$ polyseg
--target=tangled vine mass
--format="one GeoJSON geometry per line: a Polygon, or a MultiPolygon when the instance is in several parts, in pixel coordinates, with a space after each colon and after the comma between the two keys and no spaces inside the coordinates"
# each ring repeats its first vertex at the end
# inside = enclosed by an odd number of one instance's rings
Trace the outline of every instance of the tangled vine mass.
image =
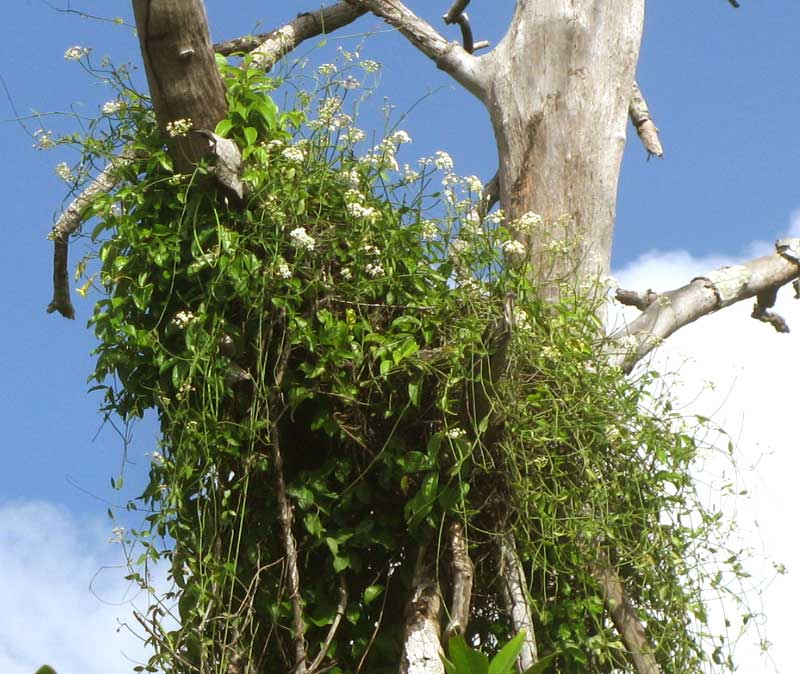
{"type": "MultiPolygon", "coordinates": [[[[282,83],[252,69],[233,68],[220,60],[231,111],[215,132],[236,142],[243,155],[243,199],[219,185],[211,159],[189,174],[175,173],[147,99],[117,77],[122,97],[82,141],[85,164],[119,147],[132,150],[116,190],[97,199],[86,216],[99,265],[84,260],[79,269],[101,293],[90,322],[98,336],[95,388],[104,392],[104,413],[130,420],[155,410],[163,441],[151,464],[149,485],[133,507],[145,513],[145,523],[128,541],[135,580],[148,588],[151,564],[168,564],[172,589],[155,594],[140,621],[154,654],[140,672],[295,672],[299,647],[319,670],[342,674],[396,672],[419,546],[434,552],[436,587],[446,599],[454,583],[447,531],[460,524],[475,572],[466,638],[490,653],[514,634],[499,594],[498,540],[511,540],[523,560],[540,656],[556,653],[555,668],[565,674],[631,671],[628,655],[612,622],[595,570],[614,568],[643,624],[662,672],[678,674],[732,666],[724,639],[710,645],[703,589],[715,583],[718,518],[698,505],[690,471],[699,446],[665,399],[649,394],[652,372],[630,379],[605,364],[598,307],[577,287],[556,303],[539,300],[524,253],[498,215],[482,212],[477,180],[457,178],[445,153],[399,172],[394,155],[409,137],[397,130],[367,151],[347,107],[349,88],[337,88],[335,68],[313,94],[301,92],[284,111],[269,97],[282,83]]],[[[548,227],[530,213],[530,227],[548,227]]],[[[169,133],[191,133],[176,123],[169,133]]]]}

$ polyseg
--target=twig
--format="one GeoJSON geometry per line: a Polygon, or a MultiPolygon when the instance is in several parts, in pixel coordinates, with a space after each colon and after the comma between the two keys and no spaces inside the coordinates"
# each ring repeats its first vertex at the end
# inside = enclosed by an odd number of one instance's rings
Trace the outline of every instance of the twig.
{"type": "Polygon", "coordinates": [[[314,674],[321,664],[329,650],[346,610],[348,599],[348,595],[346,583],[343,575],[339,575],[339,593],[340,597],[336,613],[325,640],[321,646],[320,651],[307,670],[307,674],[314,674]]]}
{"type": "Polygon", "coordinates": [[[449,527],[449,537],[451,556],[451,572],[452,596],[450,610],[450,619],[445,629],[444,636],[444,643],[448,642],[451,636],[465,634],[468,623],[474,572],[474,567],[470,559],[463,524],[458,520],[453,520],[449,527]]]}
{"type": "Polygon", "coordinates": [[[458,16],[462,14],[465,10],[470,1],[471,0],[455,0],[453,4],[445,15],[443,15],[443,21],[447,24],[451,24],[455,22],[458,16]]]}
{"type": "Polygon", "coordinates": [[[48,237],[54,241],[53,298],[47,308],[48,313],[58,312],[67,319],[74,319],[75,313],[70,297],[68,263],[68,248],[70,235],[77,231],[85,219],[86,211],[100,195],[110,192],[119,181],[118,170],[129,163],[137,156],[132,150],[125,150],[119,157],[113,158],[109,163],[94,179],[90,185],[73,200],[60,216],[48,237]]]}
{"type": "Polygon", "coordinates": [[[629,109],[629,116],[649,156],[654,155],[658,157],[663,157],[663,149],[658,134],[658,129],[655,125],[650,114],[647,104],[636,82],[634,82],[632,94],[629,109]]]}
{"type": "Polygon", "coordinates": [[[280,58],[297,47],[304,41],[318,35],[330,33],[350,23],[367,12],[366,8],[355,7],[344,1],[313,12],[301,13],[297,18],[278,29],[254,36],[246,36],[215,44],[213,50],[226,56],[239,52],[249,52],[254,57],[251,65],[269,71],[280,58]]]}

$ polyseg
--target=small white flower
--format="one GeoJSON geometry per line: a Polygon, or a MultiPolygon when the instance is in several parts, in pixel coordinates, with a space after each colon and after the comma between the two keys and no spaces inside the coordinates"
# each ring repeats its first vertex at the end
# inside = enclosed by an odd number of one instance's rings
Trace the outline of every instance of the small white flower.
{"type": "MultiPolygon", "coordinates": [[[[360,187],[361,177],[360,173],[356,167],[354,167],[344,173],[345,181],[350,185],[353,190],[356,190],[360,187]]],[[[347,202],[347,195],[350,191],[349,189],[345,195],[345,199],[347,202]]]]}
{"type": "Polygon", "coordinates": [[[56,143],[53,139],[53,133],[44,129],[39,129],[33,133],[37,143],[32,147],[39,149],[50,149],[55,147],[56,143]]]}
{"type": "Polygon", "coordinates": [[[362,141],[366,138],[366,133],[362,130],[356,127],[351,128],[342,135],[343,140],[348,143],[353,144],[358,143],[362,141]]]}
{"type": "Polygon", "coordinates": [[[352,279],[352,272],[350,268],[346,267],[341,270],[340,274],[343,279],[348,280],[352,279]]]}
{"type": "Polygon", "coordinates": [[[64,54],[64,59],[69,60],[77,61],[89,55],[91,51],[91,48],[77,45],[70,47],[64,54]]]}
{"type": "Polygon", "coordinates": [[[188,118],[182,118],[180,119],[174,120],[167,123],[166,130],[169,136],[174,138],[179,137],[186,136],[193,126],[192,120],[188,118]]]}
{"type": "Polygon", "coordinates": [[[529,331],[532,327],[528,313],[522,307],[515,306],[513,312],[513,321],[515,326],[522,331],[529,331]]]}
{"type": "Polygon", "coordinates": [[[451,439],[457,439],[462,438],[466,436],[466,432],[463,428],[455,427],[447,430],[446,432],[446,436],[451,439]]]}
{"type": "Polygon", "coordinates": [[[485,216],[484,221],[489,224],[499,224],[503,222],[504,218],[504,213],[501,208],[485,216]]]}
{"type": "Polygon", "coordinates": [[[384,274],[384,270],[383,266],[379,263],[368,263],[365,267],[365,271],[370,277],[375,278],[384,274]]]}
{"type": "Polygon", "coordinates": [[[196,318],[191,312],[187,311],[178,311],[175,315],[171,321],[179,328],[184,328],[191,322],[196,318]]]}
{"type": "Polygon", "coordinates": [[[275,271],[278,276],[283,279],[288,279],[292,277],[292,271],[285,259],[279,258],[275,267],[275,271]]]}
{"type": "Polygon", "coordinates": [[[541,353],[546,359],[552,360],[556,360],[559,356],[557,349],[551,346],[546,346],[542,348],[541,353]]]}
{"type": "Polygon", "coordinates": [[[326,63],[320,65],[317,69],[319,73],[325,76],[329,76],[337,72],[337,68],[335,64],[331,63],[326,63]]]}
{"type": "MultiPolygon", "coordinates": [[[[346,204],[361,204],[364,198],[362,194],[359,190],[350,188],[346,191],[343,196],[346,204]]],[[[358,175],[357,170],[356,172],[356,178],[358,175]]]]}
{"type": "Polygon", "coordinates": [[[351,90],[358,89],[362,84],[355,78],[351,76],[347,76],[341,83],[342,87],[347,90],[351,90]]]}
{"type": "Polygon", "coordinates": [[[308,234],[304,227],[298,227],[290,232],[290,237],[294,246],[300,249],[311,251],[315,250],[316,243],[315,239],[308,234]]]}
{"type": "Polygon", "coordinates": [[[616,444],[621,436],[620,432],[618,428],[614,426],[610,426],[605,429],[605,436],[607,440],[610,444],[616,444]]]}
{"type": "Polygon", "coordinates": [[[367,72],[370,73],[375,72],[380,69],[380,65],[377,61],[367,59],[360,62],[360,66],[367,72]]]}
{"type": "Polygon", "coordinates": [[[420,173],[417,171],[411,168],[409,164],[404,164],[403,171],[403,181],[408,183],[415,182],[420,179],[420,173]]]}
{"type": "Polygon", "coordinates": [[[520,242],[516,240],[510,240],[502,243],[502,249],[508,254],[514,256],[524,256],[526,252],[525,246],[520,242]]]}
{"type": "Polygon", "coordinates": [[[379,255],[380,251],[377,247],[371,244],[364,244],[361,249],[365,254],[370,255],[379,255]]]}
{"type": "Polygon", "coordinates": [[[455,174],[451,172],[447,172],[442,178],[441,182],[443,186],[448,187],[454,186],[459,183],[459,178],[455,174]]]}
{"type": "Polygon", "coordinates": [[[284,158],[293,163],[299,163],[303,162],[305,158],[305,154],[303,150],[296,146],[291,146],[284,149],[281,153],[284,158]]]}
{"type": "Polygon", "coordinates": [[[474,193],[478,193],[482,191],[483,187],[482,181],[475,175],[465,176],[465,183],[468,189],[474,193]]]}
{"type": "Polygon", "coordinates": [[[112,530],[112,538],[108,539],[110,543],[122,543],[126,530],[124,527],[114,527],[112,530]]]}
{"type": "Polygon", "coordinates": [[[436,167],[441,170],[450,171],[452,170],[454,165],[452,159],[448,153],[443,151],[436,151],[434,157],[433,162],[436,167]]]}
{"type": "Polygon", "coordinates": [[[101,109],[102,113],[106,115],[112,115],[117,113],[124,109],[124,102],[117,100],[111,100],[104,103],[101,109]]]}
{"type": "Polygon", "coordinates": [[[518,230],[524,232],[529,233],[542,224],[543,220],[541,216],[531,211],[528,211],[521,216],[517,221],[516,225],[518,230]]]}
{"type": "Polygon", "coordinates": [[[451,254],[457,256],[464,253],[469,247],[468,243],[464,240],[460,238],[456,237],[451,240],[449,245],[451,254]]]}
{"type": "Polygon", "coordinates": [[[390,140],[394,143],[398,145],[403,144],[409,144],[413,142],[410,136],[406,131],[402,130],[398,130],[390,136],[390,140]]]}
{"type": "Polygon", "coordinates": [[[274,150],[272,149],[282,148],[284,145],[284,141],[280,139],[272,139],[266,143],[267,150],[274,150]]]}
{"type": "Polygon", "coordinates": [[[431,220],[422,220],[420,223],[421,231],[421,235],[423,240],[428,241],[434,240],[437,236],[439,232],[438,226],[436,222],[431,220]]]}
{"type": "Polygon", "coordinates": [[[378,211],[374,207],[366,206],[366,207],[356,202],[346,203],[346,210],[351,217],[364,219],[371,223],[376,222],[380,215],[378,211]]]}
{"type": "Polygon", "coordinates": [[[71,182],[74,177],[69,167],[65,162],[61,162],[55,166],[55,172],[60,178],[66,182],[71,182]]]}

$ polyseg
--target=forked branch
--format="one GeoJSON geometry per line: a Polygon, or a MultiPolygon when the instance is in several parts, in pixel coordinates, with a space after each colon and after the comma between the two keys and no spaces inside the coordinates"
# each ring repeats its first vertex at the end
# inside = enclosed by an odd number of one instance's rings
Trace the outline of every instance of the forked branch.
{"type": "Polygon", "coordinates": [[[712,312],[745,299],[756,297],[757,301],[753,316],[770,323],[781,332],[789,331],[784,320],[767,310],[774,302],[773,294],[784,285],[795,282],[800,278],[800,239],[789,238],[776,241],[777,252],[739,265],[724,267],[692,280],[689,284],[675,290],[659,294],[635,320],[613,333],[610,338],[609,355],[611,364],[629,372],[638,361],[677,330],[712,312]]]}
{"type": "Polygon", "coordinates": [[[397,29],[418,49],[434,61],[438,67],[449,74],[469,91],[480,99],[484,100],[488,82],[487,69],[481,65],[478,59],[470,54],[457,43],[448,41],[428,23],[413,13],[399,0],[345,0],[352,6],[369,10],[397,29]]]}

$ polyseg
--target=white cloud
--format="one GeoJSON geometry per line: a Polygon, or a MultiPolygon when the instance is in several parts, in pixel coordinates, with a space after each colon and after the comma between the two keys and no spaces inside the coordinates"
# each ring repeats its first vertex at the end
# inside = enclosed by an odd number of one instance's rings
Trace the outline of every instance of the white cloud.
{"type": "MultiPolygon", "coordinates": [[[[788,321],[792,334],[777,334],[770,326],[749,317],[753,302],[745,301],[704,318],[672,335],[653,358],[657,370],[680,370],[674,391],[687,413],[710,416],[733,437],[738,471],[734,473],[728,463],[709,457],[702,479],[714,479],[717,486],[724,481],[733,481],[738,489],[748,490],[749,496],[716,505],[736,519],[744,542],[757,555],[748,566],[757,579],[767,581],[774,577],[772,561],[786,564],[790,574],[775,578],[754,601],[762,599],[767,621],[765,637],[772,643],[769,660],[761,654],[754,634],[737,645],[736,656],[741,671],[794,671],[796,667],[795,639],[796,603],[800,595],[800,543],[795,532],[800,511],[795,492],[800,468],[798,448],[798,383],[800,379],[800,302],[793,299],[791,288],[782,289],[775,309],[788,321]],[[703,387],[707,380],[716,383],[713,391],[703,387]]],[[[650,252],[613,274],[625,288],[662,291],[677,288],[710,270],[774,252],[773,242],[753,241],[739,257],[708,256],[696,257],[684,251],[650,252]]],[[[791,216],[787,236],[800,236],[800,210],[791,216]]]]}
{"type": "Polygon", "coordinates": [[[138,639],[124,628],[118,629],[121,622],[130,621],[135,590],[123,578],[125,574],[120,546],[106,543],[109,533],[99,520],[83,520],[52,504],[37,501],[0,504],[0,568],[2,575],[2,610],[0,614],[0,671],[4,674],[33,674],[43,663],[51,664],[59,674],[130,674],[135,662],[142,662],[146,657],[138,639]]]}

